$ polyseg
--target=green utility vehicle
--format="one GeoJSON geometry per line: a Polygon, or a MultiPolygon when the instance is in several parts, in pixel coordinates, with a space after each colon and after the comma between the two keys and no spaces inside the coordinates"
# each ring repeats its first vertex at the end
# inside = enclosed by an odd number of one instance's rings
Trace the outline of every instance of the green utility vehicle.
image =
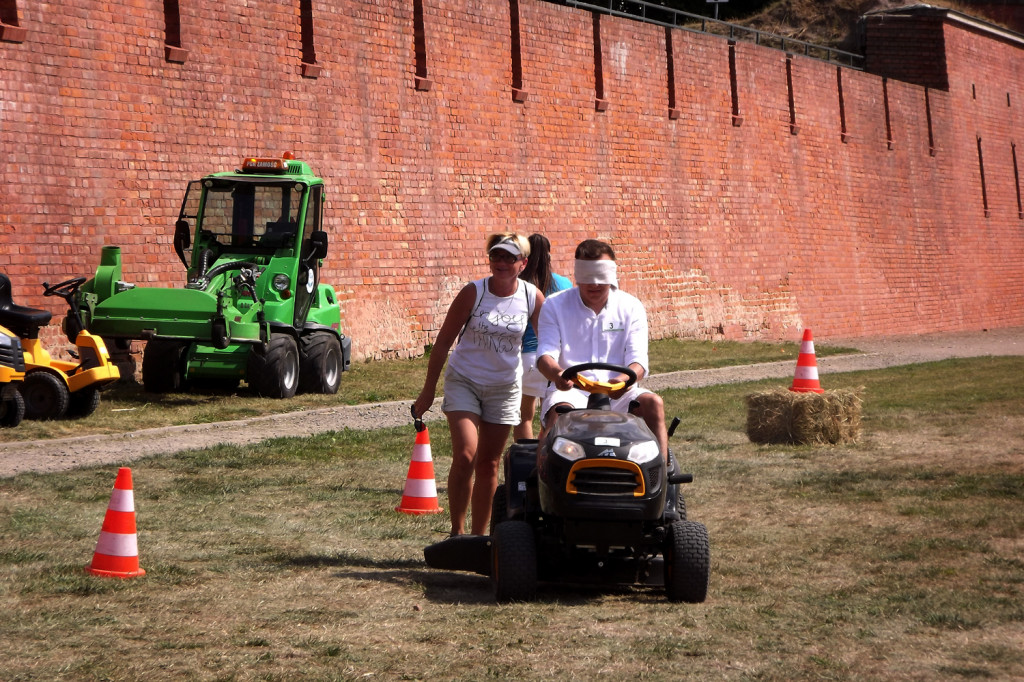
{"type": "Polygon", "coordinates": [[[333,394],[339,389],[341,373],[349,367],[352,342],[341,331],[339,303],[332,287],[320,282],[320,267],[328,252],[328,234],[322,229],[325,184],[306,164],[287,153],[281,158],[247,158],[236,171],[215,173],[189,183],[175,227],[173,246],[188,275],[183,289],[141,287],[123,281],[120,247],[105,246],[94,278],[80,288],[79,305],[86,329],[105,338],[113,353],[125,350],[133,339],[147,339],[142,362],[143,386],[149,392],[170,392],[193,386],[232,388],[243,380],[260,395],[275,398],[291,398],[297,391],[333,394]]]}

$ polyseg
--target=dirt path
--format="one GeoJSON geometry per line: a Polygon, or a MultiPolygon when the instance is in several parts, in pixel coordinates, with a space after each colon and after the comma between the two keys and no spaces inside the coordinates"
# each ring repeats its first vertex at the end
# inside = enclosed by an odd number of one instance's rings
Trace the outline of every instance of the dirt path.
{"type": "MultiPolygon", "coordinates": [[[[409,400],[371,405],[344,406],[233,421],[157,428],[114,435],[94,435],[72,438],[0,444],[0,478],[24,472],[51,472],[98,464],[125,464],[143,457],[223,444],[245,444],[276,437],[300,436],[340,429],[369,429],[410,424],[409,400]]],[[[1024,327],[970,333],[936,334],[910,337],[840,340],[829,339],[831,344],[855,346],[865,352],[856,355],[820,358],[817,362],[820,375],[925,362],[957,357],[1024,355],[1024,327]]],[[[645,385],[654,390],[695,387],[768,378],[792,378],[794,366],[793,360],[772,363],[651,375],[645,385]]]]}

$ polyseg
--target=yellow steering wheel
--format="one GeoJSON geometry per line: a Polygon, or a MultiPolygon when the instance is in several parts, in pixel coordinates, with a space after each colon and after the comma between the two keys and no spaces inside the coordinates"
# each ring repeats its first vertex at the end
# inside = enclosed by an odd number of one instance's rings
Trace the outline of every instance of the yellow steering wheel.
{"type": "Polygon", "coordinates": [[[615,392],[626,389],[634,385],[638,379],[636,373],[630,367],[606,363],[584,363],[568,368],[562,372],[562,378],[572,381],[576,387],[590,393],[599,393],[609,395],[615,392]],[[626,381],[612,382],[599,381],[579,375],[580,373],[594,370],[605,370],[627,375],[626,381]]]}

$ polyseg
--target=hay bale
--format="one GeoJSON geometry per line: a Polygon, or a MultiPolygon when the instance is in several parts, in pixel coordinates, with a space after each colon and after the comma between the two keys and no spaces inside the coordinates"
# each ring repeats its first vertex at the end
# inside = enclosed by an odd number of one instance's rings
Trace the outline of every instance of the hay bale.
{"type": "Polygon", "coordinates": [[[745,396],[748,408],[747,423],[747,435],[751,442],[765,444],[829,444],[857,442],[860,435],[861,413],[861,399],[858,392],[844,389],[828,390],[821,394],[795,392],[779,388],[745,396]]]}

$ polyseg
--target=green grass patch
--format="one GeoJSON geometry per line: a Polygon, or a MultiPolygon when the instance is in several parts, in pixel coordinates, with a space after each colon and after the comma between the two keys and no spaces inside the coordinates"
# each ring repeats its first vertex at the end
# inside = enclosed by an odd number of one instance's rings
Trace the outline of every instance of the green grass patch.
{"type": "MultiPolygon", "coordinates": [[[[705,605],[672,606],[653,590],[543,587],[537,603],[496,606],[484,576],[430,570],[422,562],[423,547],[445,537],[448,515],[413,516],[397,513],[413,444],[410,427],[366,432],[342,431],[241,447],[224,446],[138,461],[133,465],[140,559],[147,576],[125,581],[93,577],[83,571],[94,549],[116,471],[112,466],[0,480],[0,638],[7,679],[357,679],[608,678],[691,679],[912,679],[960,677],[1008,679],[1023,677],[1024,585],[1021,453],[1024,449],[1023,358],[965,360],[830,376],[829,384],[864,388],[865,435],[861,443],[838,446],[757,446],[746,441],[743,397],[766,382],[664,392],[668,412],[684,418],[672,446],[696,481],[685,489],[690,516],[707,524],[712,542],[712,590],[705,605]]],[[[430,432],[441,506],[451,449],[446,428],[430,432]]]]}

